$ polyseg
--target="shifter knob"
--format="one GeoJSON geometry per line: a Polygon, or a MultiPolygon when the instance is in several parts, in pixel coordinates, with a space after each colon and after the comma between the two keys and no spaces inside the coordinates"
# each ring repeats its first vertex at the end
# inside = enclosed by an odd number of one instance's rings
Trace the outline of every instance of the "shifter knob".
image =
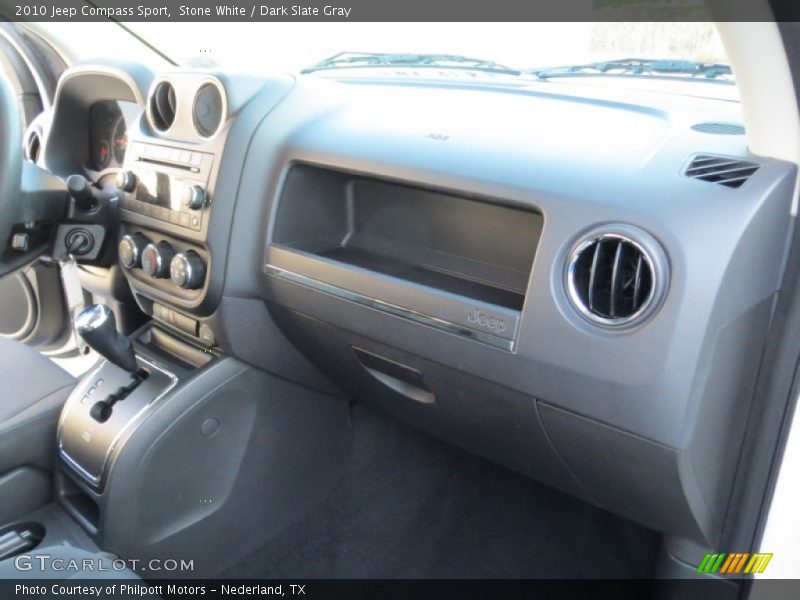
{"type": "Polygon", "coordinates": [[[137,371],[137,365],[134,350],[130,339],[126,336],[117,332],[114,313],[107,306],[95,304],[88,307],[79,314],[75,321],[76,330],[87,343],[91,347],[110,362],[129,372],[137,371]]]}

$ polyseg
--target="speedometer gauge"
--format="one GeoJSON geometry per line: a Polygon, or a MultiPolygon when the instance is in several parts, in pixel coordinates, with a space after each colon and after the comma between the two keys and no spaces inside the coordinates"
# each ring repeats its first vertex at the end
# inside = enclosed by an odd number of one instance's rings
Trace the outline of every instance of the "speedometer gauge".
{"type": "Polygon", "coordinates": [[[109,148],[109,144],[104,141],[96,143],[93,149],[93,153],[92,162],[98,170],[102,170],[108,165],[111,153],[109,148]]]}
{"type": "Polygon", "coordinates": [[[94,103],[90,108],[89,116],[90,168],[99,171],[109,168],[118,168],[123,165],[128,142],[127,124],[138,115],[139,109],[135,103],[118,100],[103,100],[94,103]]]}
{"type": "Polygon", "coordinates": [[[118,121],[114,129],[111,142],[114,160],[117,164],[121,165],[123,164],[128,141],[125,120],[121,117],[118,121]]]}

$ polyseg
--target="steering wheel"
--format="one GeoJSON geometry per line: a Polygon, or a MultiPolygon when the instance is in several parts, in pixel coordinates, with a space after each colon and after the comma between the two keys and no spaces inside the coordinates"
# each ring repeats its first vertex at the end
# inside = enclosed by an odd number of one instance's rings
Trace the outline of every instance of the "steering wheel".
{"type": "Polygon", "coordinates": [[[63,218],[67,203],[67,193],[63,183],[42,169],[22,159],[22,144],[23,126],[18,98],[9,79],[4,75],[0,75],[0,277],[18,269],[35,259],[50,247],[54,231],[53,225],[63,218]],[[12,249],[12,239],[15,233],[28,233],[27,248],[12,249]]]}

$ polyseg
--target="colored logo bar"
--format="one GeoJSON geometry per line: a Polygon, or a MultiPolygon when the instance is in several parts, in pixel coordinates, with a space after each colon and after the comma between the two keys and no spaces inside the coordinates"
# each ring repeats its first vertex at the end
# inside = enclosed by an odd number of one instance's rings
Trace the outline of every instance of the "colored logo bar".
{"type": "Polygon", "coordinates": [[[770,553],[707,553],[697,568],[697,573],[720,574],[748,574],[763,573],[774,554],[770,553]]]}

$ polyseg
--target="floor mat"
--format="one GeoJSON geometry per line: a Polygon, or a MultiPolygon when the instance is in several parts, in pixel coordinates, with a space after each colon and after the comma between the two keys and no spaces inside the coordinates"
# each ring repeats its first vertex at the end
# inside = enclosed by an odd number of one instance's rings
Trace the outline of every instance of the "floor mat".
{"type": "Polygon", "coordinates": [[[367,409],[354,408],[354,456],[344,476],[327,499],[312,512],[219,575],[234,578],[569,578],[648,577],[653,573],[659,538],[657,534],[421,433],[367,409]]]}

